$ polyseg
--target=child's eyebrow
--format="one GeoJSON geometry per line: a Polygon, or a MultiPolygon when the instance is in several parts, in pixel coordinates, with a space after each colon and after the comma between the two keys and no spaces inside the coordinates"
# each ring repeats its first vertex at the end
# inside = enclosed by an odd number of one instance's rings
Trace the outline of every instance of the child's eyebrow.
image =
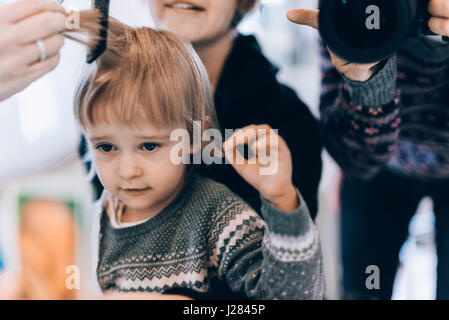
{"type": "Polygon", "coordinates": [[[108,140],[110,140],[110,138],[108,137],[89,137],[89,140],[92,141],[108,140]]]}
{"type": "MultiPolygon", "coordinates": [[[[168,135],[162,135],[158,136],[141,136],[137,137],[138,139],[143,140],[168,140],[170,136],[168,135]]],[[[98,141],[107,140],[111,140],[111,138],[106,136],[97,137],[93,136],[94,137],[89,137],[89,140],[93,142],[98,141]]]]}
{"type": "Polygon", "coordinates": [[[140,136],[137,138],[144,140],[165,140],[169,139],[169,135],[161,135],[159,136],[140,136]]]}

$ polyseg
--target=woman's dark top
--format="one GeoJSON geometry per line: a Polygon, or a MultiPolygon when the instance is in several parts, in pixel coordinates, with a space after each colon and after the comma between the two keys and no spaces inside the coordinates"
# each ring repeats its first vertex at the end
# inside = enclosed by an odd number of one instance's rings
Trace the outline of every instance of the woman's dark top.
{"type": "MultiPolygon", "coordinates": [[[[218,121],[224,138],[224,130],[241,128],[251,124],[268,124],[274,129],[278,129],[280,134],[284,139],[291,150],[293,163],[293,183],[300,191],[309,208],[312,219],[317,215],[317,197],[318,187],[321,175],[321,145],[318,122],[307,107],[292,89],[278,82],[276,76],[278,69],[264,56],[256,39],[252,36],[239,35],[235,40],[233,48],[226,61],[214,95],[218,121]]],[[[214,164],[208,166],[204,165],[199,169],[202,174],[224,184],[250,204],[256,211],[260,212],[261,202],[259,193],[242,178],[238,174],[231,165],[224,165],[214,164]]],[[[102,187],[96,176],[93,182],[98,195],[101,195],[102,187]]],[[[84,138],[80,147],[80,154],[85,154],[86,150],[84,138]]]]}

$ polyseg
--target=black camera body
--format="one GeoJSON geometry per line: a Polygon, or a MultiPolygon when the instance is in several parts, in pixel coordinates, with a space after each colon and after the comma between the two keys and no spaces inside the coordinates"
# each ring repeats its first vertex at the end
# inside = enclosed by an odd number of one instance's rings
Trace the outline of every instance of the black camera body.
{"type": "Polygon", "coordinates": [[[326,45],[337,55],[346,60],[357,63],[367,63],[380,61],[390,56],[399,50],[408,38],[434,34],[428,29],[428,23],[430,16],[428,9],[429,0],[320,0],[319,26],[321,37],[326,45]]]}

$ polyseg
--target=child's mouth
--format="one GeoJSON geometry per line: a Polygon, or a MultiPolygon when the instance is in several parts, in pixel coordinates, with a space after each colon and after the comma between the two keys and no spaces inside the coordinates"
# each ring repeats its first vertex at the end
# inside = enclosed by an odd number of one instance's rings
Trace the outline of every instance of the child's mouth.
{"type": "Polygon", "coordinates": [[[177,2],[170,4],[166,4],[165,6],[169,8],[175,9],[179,9],[191,11],[205,11],[205,9],[197,6],[193,4],[186,2],[177,2]]]}
{"type": "Polygon", "coordinates": [[[148,191],[152,189],[151,187],[147,187],[145,188],[137,189],[125,188],[121,188],[121,190],[125,192],[127,194],[131,196],[139,196],[144,194],[148,191]]]}

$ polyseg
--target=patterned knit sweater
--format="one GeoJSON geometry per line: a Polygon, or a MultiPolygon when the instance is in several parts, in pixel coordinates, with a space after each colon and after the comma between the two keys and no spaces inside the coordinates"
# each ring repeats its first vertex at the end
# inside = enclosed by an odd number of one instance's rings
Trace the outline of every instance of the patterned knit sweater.
{"type": "Polygon", "coordinates": [[[263,200],[262,213],[265,221],[236,195],[223,185],[198,175],[192,175],[182,191],[170,205],[156,216],[138,225],[124,228],[111,227],[106,209],[111,198],[105,193],[95,206],[98,224],[96,273],[99,286],[103,292],[145,292],[162,293],[174,288],[184,288],[216,298],[285,299],[321,299],[323,295],[323,281],[322,258],[319,239],[306,205],[299,194],[301,205],[294,213],[283,213],[263,200]]]}
{"type": "Polygon", "coordinates": [[[351,81],[342,76],[332,65],[326,49],[322,48],[323,65],[321,112],[323,136],[327,149],[342,168],[345,174],[361,178],[370,178],[384,168],[406,176],[429,180],[449,178],[449,44],[444,44],[428,38],[411,39],[400,52],[386,61],[382,69],[368,81],[363,83],[351,81]]]}

